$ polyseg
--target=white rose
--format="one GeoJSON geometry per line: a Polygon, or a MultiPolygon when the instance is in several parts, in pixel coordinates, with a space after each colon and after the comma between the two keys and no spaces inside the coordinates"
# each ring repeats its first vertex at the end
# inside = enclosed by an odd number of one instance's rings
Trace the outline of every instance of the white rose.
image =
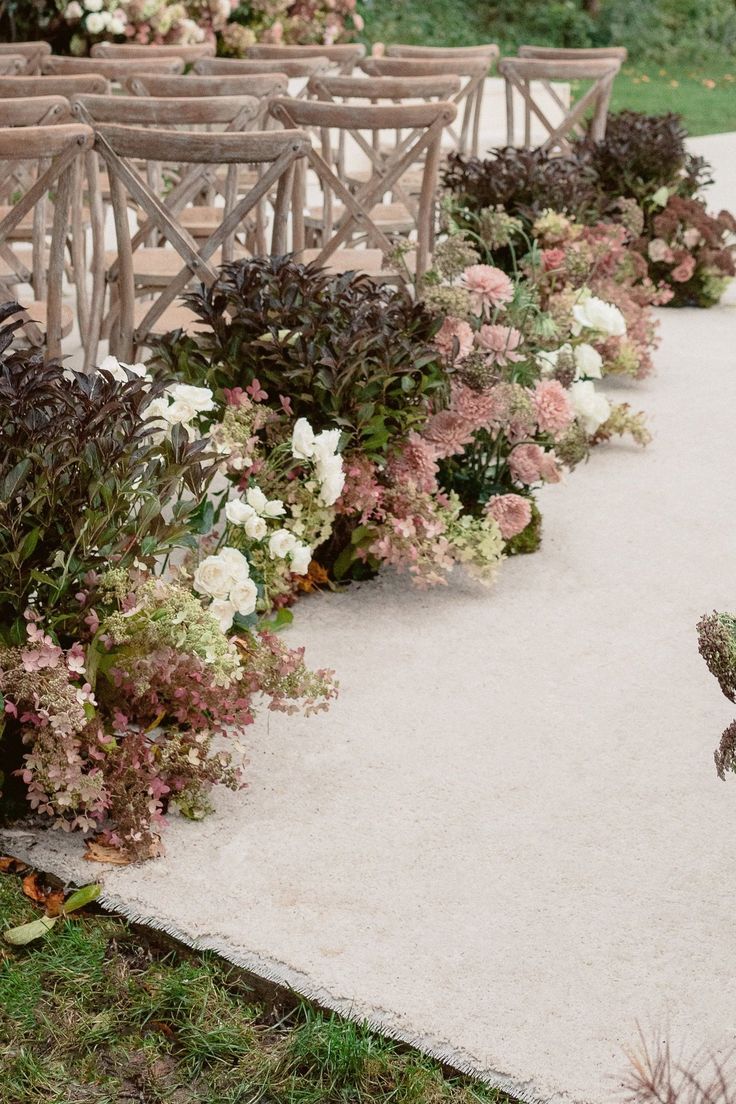
{"type": "Polygon", "coordinates": [[[297,543],[296,539],[293,533],[286,529],[279,529],[271,535],[268,545],[271,556],[275,558],[285,558],[294,548],[297,543]]]}
{"type": "Polygon", "coordinates": [[[227,599],[236,580],[232,566],[219,554],[206,557],[199,565],[194,575],[193,584],[195,589],[200,593],[213,598],[227,599]]]}
{"type": "Polygon", "coordinates": [[[337,429],[321,431],[314,439],[313,457],[317,461],[327,460],[335,454],[340,441],[341,431],[337,429]]]}
{"type": "Polygon", "coordinates": [[[229,522],[234,525],[243,526],[256,515],[253,507],[242,501],[242,499],[226,502],[225,511],[226,517],[229,522]]]}
{"type": "Polygon", "coordinates": [[[231,572],[233,586],[250,577],[250,565],[245,555],[239,550],[229,546],[225,546],[219,551],[218,556],[228,567],[231,572]]]}
{"type": "Polygon", "coordinates": [[[604,395],[596,391],[593,381],[582,380],[573,383],[568,391],[578,420],[587,434],[593,435],[608,418],[611,412],[611,405],[604,395]]]}
{"type": "Polygon", "coordinates": [[[198,413],[208,412],[214,409],[213,393],[209,388],[183,384],[176,384],[167,389],[174,401],[180,401],[188,405],[198,413]]]}
{"type": "Polygon", "coordinates": [[[321,461],[316,468],[317,476],[321,483],[319,497],[324,506],[332,506],[341,495],[345,482],[345,478],[342,457],[338,455],[332,455],[325,461],[321,461]]]}
{"type": "Polygon", "coordinates": [[[647,247],[648,254],[651,260],[656,263],[665,261],[672,255],[670,248],[665,240],[661,238],[655,238],[650,241],[647,247]]]}
{"type": "Polygon", "coordinates": [[[165,416],[167,420],[171,425],[187,423],[197,417],[198,413],[197,409],[190,403],[182,399],[178,399],[170,403],[166,409],[165,416]]]}
{"type": "Polygon", "coordinates": [[[290,554],[290,566],[293,574],[302,575],[307,574],[312,558],[312,552],[310,547],[306,544],[298,541],[290,554]]]}
{"type": "Polygon", "coordinates": [[[691,227],[683,232],[683,242],[688,249],[694,249],[702,240],[700,232],[696,227],[691,227]]]}
{"type": "Polygon", "coordinates": [[[230,600],[239,614],[244,617],[249,615],[255,611],[257,599],[257,587],[253,581],[248,577],[231,590],[230,600]]]}
{"type": "Polygon", "coordinates": [[[126,21],[123,12],[116,12],[110,19],[109,29],[112,34],[117,35],[121,35],[125,33],[126,21]]]}
{"type": "Polygon", "coordinates": [[[274,499],[268,501],[261,512],[264,517],[273,518],[283,516],[285,513],[285,509],[283,501],[278,499],[274,499]]]}
{"type": "Polygon", "coordinates": [[[306,418],[299,418],[294,426],[292,436],[292,455],[298,459],[307,459],[311,458],[314,452],[315,440],[315,436],[311,426],[306,418]]]}
{"type": "Polygon", "coordinates": [[[150,401],[143,412],[147,418],[159,418],[168,422],[168,414],[169,404],[166,398],[162,397],[157,397],[150,401]]]}
{"type": "Polygon", "coordinates": [[[247,536],[254,540],[262,540],[267,534],[268,528],[265,520],[254,513],[250,519],[246,522],[244,527],[247,536]]]}
{"type": "Polygon", "coordinates": [[[246,501],[255,512],[259,514],[263,514],[268,501],[267,497],[259,487],[255,486],[250,486],[246,492],[246,501]]]}
{"type": "Polygon", "coordinates": [[[83,10],[81,4],[76,0],[71,0],[64,12],[64,17],[67,22],[72,23],[77,22],[83,17],[83,10]]]}
{"type": "Polygon", "coordinates": [[[593,379],[600,379],[602,375],[602,371],[603,359],[600,353],[591,345],[586,342],[576,347],[574,354],[575,365],[576,371],[575,378],[587,377],[593,379]]]}
{"type": "Polygon", "coordinates": [[[222,632],[226,632],[231,627],[236,608],[234,604],[229,599],[215,598],[211,602],[208,608],[210,613],[217,619],[220,628],[222,632]]]}
{"type": "Polygon", "coordinates": [[[572,354],[572,347],[568,342],[556,350],[544,351],[540,352],[537,356],[537,362],[543,375],[548,376],[553,375],[556,370],[560,356],[572,354]]]}
{"type": "Polygon", "coordinates": [[[573,306],[573,317],[574,321],[573,332],[578,333],[584,328],[592,329],[607,336],[623,336],[626,332],[626,323],[620,310],[612,304],[606,302],[595,296],[590,295],[577,303],[573,306]]]}
{"type": "Polygon", "coordinates": [[[103,13],[93,12],[87,16],[86,25],[87,31],[92,35],[96,35],[100,34],[106,29],[107,21],[104,17],[103,13]]]}
{"type": "Polygon", "coordinates": [[[95,13],[100,12],[103,6],[103,0],[85,0],[84,5],[87,11],[95,13]]]}

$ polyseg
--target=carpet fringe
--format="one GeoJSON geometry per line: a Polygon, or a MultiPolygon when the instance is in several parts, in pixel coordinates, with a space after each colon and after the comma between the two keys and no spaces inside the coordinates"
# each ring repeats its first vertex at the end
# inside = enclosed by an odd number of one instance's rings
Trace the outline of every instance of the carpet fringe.
{"type": "Polygon", "coordinates": [[[131,922],[162,932],[178,942],[196,951],[211,951],[233,964],[276,986],[294,992],[317,1005],[353,1021],[367,1024],[370,1029],[394,1040],[410,1046],[467,1076],[480,1080],[490,1087],[506,1092],[525,1104],[550,1104],[549,1098],[535,1094],[528,1084],[516,1082],[513,1078],[480,1068],[450,1045],[408,1033],[382,1020],[380,1016],[362,1012],[345,999],[337,998],[317,987],[311,986],[305,976],[286,966],[280,971],[256,954],[245,954],[235,951],[222,941],[208,937],[199,939],[190,937],[174,925],[138,911],[117,896],[103,892],[97,901],[101,906],[124,917],[131,922]]]}

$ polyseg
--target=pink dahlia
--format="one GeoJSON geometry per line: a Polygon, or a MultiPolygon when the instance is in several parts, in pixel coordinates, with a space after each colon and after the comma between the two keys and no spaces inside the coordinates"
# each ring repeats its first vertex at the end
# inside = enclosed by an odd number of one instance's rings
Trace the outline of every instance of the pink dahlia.
{"type": "Polygon", "coordinates": [[[446,358],[451,359],[455,354],[455,342],[457,342],[457,358],[461,359],[467,356],[473,346],[473,331],[468,322],[448,315],[444,321],[434,340],[437,347],[446,358]]]}
{"type": "Polygon", "coordinates": [[[509,459],[509,466],[512,477],[519,482],[528,485],[539,481],[550,482],[559,482],[560,474],[554,453],[546,453],[538,444],[529,443],[516,446],[511,453],[509,459]]]}
{"type": "Polygon", "coordinates": [[[473,428],[464,416],[452,410],[443,410],[434,415],[430,420],[424,432],[424,438],[433,447],[437,460],[464,452],[464,446],[472,440],[473,428]]]}
{"type": "Polygon", "coordinates": [[[504,367],[509,363],[524,360],[523,356],[516,351],[522,339],[522,335],[518,329],[501,325],[490,325],[486,324],[481,326],[478,335],[478,343],[482,350],[488,354],[492,363],[504,367]]]}
{"type": "Polygon", "coordinates": [[[684,258],[670,273],[672,279],[676,282],[687,282],[694,274],[696,266],[696,262],[694,257],[691,255],[684,258]]]}
{"type": "Polygon", "coordinates": [[[489,427],[494,424],[499,424],[506,419],[507,411],[507,404],[503,393],[497,387],[476,391],[464,384],[454,383],[452,389],[451,410],[459,415],[475,430],[489,427]]]}
{"type": "Polygon", "coordinates": [[[392,460],[389,469],[392,480],[398,484],[410,483],[423,493],[433,493],[437,488],[437,477],[436,449],[432,444],[415,432],[411,432],[400,454],[392,460]]]}
{"type": "Polygon", "coordinates": [[[493,266],[477,264],[466,268],[463,274],[461,284],[469,292],[473,311],[478,315],[488,316],[492,307],[498,307],[510,301],[514,294],[513,284],[507,275],[501,270],[493,266]]]}
{"type": "Polygon", "coordinates": [[[571,424],[574,419],[574,411],[567,392],[559,381],[554,379],[545,379],[537,382],[532,397],[534,415],[540,430],[556,435],[565,431],[571,424]]]}
{"type": "Polygon", "coordinates": [[[532,513],[530,500],[514,493],[493,496],[487,504],[486,511],[497,523],[504,540],[509,540],[524,530],[531,521],[532,513]]]}

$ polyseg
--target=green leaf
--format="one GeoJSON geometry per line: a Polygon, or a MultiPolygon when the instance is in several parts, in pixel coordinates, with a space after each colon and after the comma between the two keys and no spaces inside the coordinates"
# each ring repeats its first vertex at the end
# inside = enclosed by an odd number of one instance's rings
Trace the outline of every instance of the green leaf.
{"type": "Polygon", "coordinates": [[[32,461],[27,457],[13,467],[5,477],[0,487],[0,499],[6,503],[10,502],[22,485],[32,465],[32,461]]]}
{"type": "Polygon", "coordinates": [[[19,550],[19,557],[21,562],[31,556],[37,545],[41,534],[41,527],[36,527],[28,532],[23,540],[19,550]]]}
{"type": "Polygon", "coordinates": [[[45,936],[56,924],[58,917],[51,917],[45,916],[26,924],[3,931],[3,938],[6,942],[14,946],[23,946],[45,936]]]}
{"type": "Polygon", "coordinates": [[[93,883],[77,889],[64,903],[63,908],[64,915],[90,904],[100,896],[102,889],[101,883],[93,883]]]}
{"type": "Polygon", "coordinates": [[[293,623],[294,616],[292,610],[286,607],[282,607],[276,611],[274,615],[263,619],[259,624],[259,628],[276,631],[293,623]]]}

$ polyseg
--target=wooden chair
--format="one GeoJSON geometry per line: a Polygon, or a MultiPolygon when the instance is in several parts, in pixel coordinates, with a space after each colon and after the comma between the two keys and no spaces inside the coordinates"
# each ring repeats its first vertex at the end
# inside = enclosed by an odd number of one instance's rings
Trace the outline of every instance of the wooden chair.
{"type": "Polygon", "coordinates": [[[452,128],[447,128],[454,147],[459,152],[476,154],[478,150],[480,122],[484,87],[490,64],[489,56],[484,55],[454,58],[414,58],[374,57],[366,58],[359,63],[359,67],[370,76],[403,78],[424,76],[428,77],[457,76],[462,82],[460,90],[452,97],[452,102],[462,109],[460,132],[452,128]]]}
{"type": "Polygon", "coordinates": [[[365,47],[361,44],[341,44],[332,46],[314,45],[291,45],[257,44],[246,49],[246,57],[261,60],[298,60],[319,57],[326,57],[330,63],[330,69],[337,74],[345,76],[351,75],[355,65],[365,54],[365,47]]]}
{"type": "Polygon", "coordinates": [[[122,43],[100,42],[91,46],[90,57],[118,60],[148,60],[154,58],[181,58],[186,64],[190,64],[201,58],[214,56],[216,51],[214,43],[208,43],[185,45],[145,45],[122,43]]]}
{"type": "Polygon", "coordinates": [[[411,59],[446,59],[484,57],[488,59],[489,65],[499,57],[500,53],[498,45],[492,43],[463,47],[441,47],[395,44],[386,47],[384,57],[411,59]]]}
{"type": "Polygon", "coordinates": [[[70,75],[58,77],[50,76],[34,76],[0,77],[0,99],[25,98],[40,96],[60,96],[67,98],[76,94],[109,94],[110,86],[106,78],[98,74],[90,74],[84,75],[70,75]]]}
{"type": "Polygon", "coordinates": [[[253,129],[263,129],[268,111],[268,104],[274,96],[288,94],[288,77],[280,72],[257,75],[209,76],[188,75],[184,76],[164,76],[140,74],[127,78],[123,83],[123,90],[133,96],[151,96],[160,98],[175,97],[249,96],[259,100],[259,108],[253,129]]]}
{"type": "Polygon", "coordinates": [[[561,48],[527,45],[521,45],[517,51],[517,56],[535,58],[539,60],[558,60],[562,61],[577,60],[618,59],[622,64],[627,60],[628,52],[625,47],[568,48],[561,48]]]}
{"type": "Polygon", "coordinates": [[[27,60],[23,55],[17,54],[2,54],[0,57],[0,76],[13,76],[22,74],[27,72],[27,60]]]}
{"type": "Polygon", "coordinates": [[[22,55],[25,60],[25,73],[29,75],[39,74],[41,70],[41,63],[43,58],[51,54],[51,46],[45,41],[27,41],[0,43],[0,55],[22,55]]]}
{"type": "Polygon", "coordinates": [[[0,167],[4,173],[14,162],[35,163],[37,171],[33,183],[0,218],[0,254],[5,268],[0,283],[9,288],[25,282],[33,288],[34,301],[25,303],[23,332],[31,344],[42,345],[45,331],[48,356],[60,357],[62,339],[72,328],[72,312],[62,301],[65,245],[69,226],[69,213],[73,187],[75,162],[92,149],[94,138],[92,129],[84,125],[62,124],[53,126],[31,126],[0,129],[0,167]],[[13,233],[28,215],[33,216],[34,230],[32,264],[28,266],[13,247],[13,233]],[[52,193],[53,197],[53,214],[50,243],[47,249],[46,206],[52,193]]]}
{"type": "Polygon", "coordinates": [[[105,161],[110,180],[118,256],[107,277],[117,285],[116,312],[111,329],[111,350],[121,359],[131,361],[137,349],[157,335],[192,324],[194,315],[174,303],[194,278],[210,287],[218,276],[212,261],[218,250],[223,250],[243,222],[275,185],[276,193],[271,249],[276,254],[286,253],[288,213],[296,161],[304,156],[309,146],[308,136],[297,130],[239,134],[172,131],[112,125],[98,125],[95,134],[95,146],[105,161]],[[179,219],[170,194],[160,197],[135,169],[135,162],[156,160],[195,166],[235,166],[257,163],[263,171],[256,185],[244,194],[228,196],[221,222],[204,243],[197,243],[179,219]],[[135,303],[134,241],[131,237],[127,199],[131,198],[179,257],[179,270],[149,302],[135,303]]]}
{"type": "Polygon", "coordinates": [[[507,141],[509,145],[515,145],[514,92],[520,95],[524,104],[524,147],[532,144],[531,123],[534,115],[548,133],[542,145],[542,149],[565,151],[569,148],[568,135],[583,135],[582,121],[588,109],[593,109],[589,132],[594,141],[600,141],[605,135],[607,116],[614,80],[622,64],[619,58],[600,58],[585,60],[549,60],[525,57],[500,59],[499,71],[504,78],[506,91],[507,141]],[[566,105],[553,85],[553,81],[567,82],[590,81],[590,86],[574,104],[566,105]],[[539,82],[552,102],[562,115],[561,121],[554,123],[535,97],[533,82],[539,82]]]}
{"type": "Polygon", "coordinates": [[[407,211],[413,216],[416,232],[416,276],[419,283],[427,268],[434,235],[435,198],[442,131],[456,116],[456,106],[449,102],[408,105],[347,105],[295,99],[275,99],[270,112],[286,127],[296,126],[318,130],[322,137],[320,150],[309,147],[305,161],[297,173],[297,185],[293,219],[294,250],[304,251],[306,228],[319,238],[318,247],[305,257],[323,264],[330,261],[339,266],[337,251],[359,238],[384,257],[392,253],[395,245],[387,235],[393,231],[398,216],[400,232],[404,228],[407,211]],[[360,131],[408,130],[409,134],[388,156],[375,163],[370,179],[352,192],[335,171],[331,132],[336,129],[346,131],[371,158],[373,147],[360,131]],[[306,163],[312,168],[322,188],[323,202],[321,210],[303,214],[306,195],[306,163]],[[425,164],[418,202],[401,191],[401,176],[423,159],[425,164]],[[400,192],[405,203],[395,215],[380,202],[387,192],[400,192]]]}
{"type": "Polygon", "coordinates": [[[327,71],[330,66],[329,60],[324,54],[297,59],[265,59],[259,60],[251,58],[202,58],[193,65],[193,74],[210,76],[259,75],[270,73],[283,73],[290,79],[307,79],[316,74],[327,71]]]}
{"type": "Polygon", "coordinates": [[[98,74],[113,82],[119,82],[130,76],[138,73],[179,74],[183,72],[185,63],[180,56],[168,57],[147,57],[143,59],[117,59],[72,57],[52,55],[42,59],[42,73],[57,76],[98,74]]]}

